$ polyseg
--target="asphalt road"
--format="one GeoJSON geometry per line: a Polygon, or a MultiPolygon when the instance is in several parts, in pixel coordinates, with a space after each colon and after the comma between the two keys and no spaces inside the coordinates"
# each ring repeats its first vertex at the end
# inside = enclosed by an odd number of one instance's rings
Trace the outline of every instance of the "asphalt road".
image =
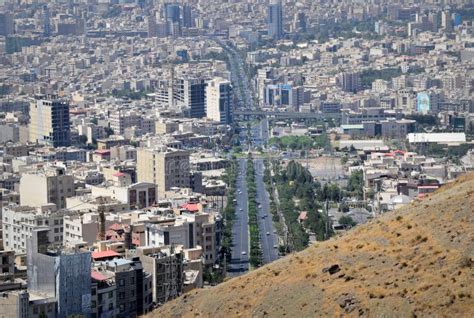
{"type": "Polygon", "coordinates": [[[267,141],[268,143],[269,135],[269,124],[268,119],[264,118],[266,119],[261,120],[258,124],[251,126],[252,142],[253,146],[257,147],[260,146],[264,146],[267,141]]]}
{"type": "Polygon", "coordinates": [[[254,108],[252,87],[249,86],[251,82],[244,70],[244,62],[242,58],[236,50],[231,46],[226,44],[221,41],[217,40],[218,43],[225,49],[229,59],[231,71],[231,76],[233,85],[239,100],[237,107],[239,108],[252,109],[254,108]]]}
{"type": "Polygon", "coordinates": [[[236,218],[233,225],[232,232],[233,241],[232,242],[232,253],[231,260],[227,267],[228,276],[237,276],[243,274],[249,270],[249,243],[248,220],[248,198],[246,178],[246,159],[239,159],[239,172],[237,178],[237,187],[236,198],[237,202],[236,207],[236,218]],[[245,251],[245,255],[241,253],[245,251]]]}
{"type": "Polygon", "coordinates": [[[255,159],[254,162],[256,175],[257,201],[261,206],[261,208],[257,208],[261,245],[263,256],[263,262],[266,264],[278,259],[278,249],[276,248],[278,245],[278,238],[272,222],[272,216],[270,210],[270,204],[269,195],[266,190],[263,178],[264,166],[263,159],[255,159]]]}

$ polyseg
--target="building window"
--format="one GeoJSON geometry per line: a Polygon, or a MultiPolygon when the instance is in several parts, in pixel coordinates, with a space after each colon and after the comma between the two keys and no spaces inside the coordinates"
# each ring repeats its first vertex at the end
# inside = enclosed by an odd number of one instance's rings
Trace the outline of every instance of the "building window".
{"type": "Polygon", "coordinates": [[[125,284],[124,279],[120,279],[119,282],[119,286],[124,286],[125,284]]]}

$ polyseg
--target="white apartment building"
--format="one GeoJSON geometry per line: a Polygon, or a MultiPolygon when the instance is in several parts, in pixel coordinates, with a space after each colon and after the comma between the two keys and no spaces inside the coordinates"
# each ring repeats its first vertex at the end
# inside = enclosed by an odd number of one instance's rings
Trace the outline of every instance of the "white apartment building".
{"type": "Polygon", "coordinates": [[[77,128],[79,135],[82,135],[87,137],[87,143],[91,143],[92,144],[95,140],[108,137],[105,131],[105,127],[96,125],[92,123],[88,123],[86,124],[82,124],[77,126],[77,128]]]}
{"type": "Polygon", "coordinates": [[[13,250],[17,253],[26,253],[27,242],[31,239],[31,234],[33,230],[39,227],[46,227],[50,229],[48,234],[50,242],[61,244],[63,241],[63,224],[64,210],[57,210],[55,204],[48,204],[36,208],[25,206],[8,206],[3,208],[2,222],[3,238],[4,248],[13,250]]]}
{"type": "Polygon", "coordinates": [[[395,90],[405,89],[407,87],[408,83],[408,77],[405,75],[403,75],[398,77],[392,78],[392,88],[395,90]]]}
{"type": "Polygon", "coordinates": [[[69,104],[62,100],[58,100],[53,96],[48,96],[38,95],[32,103],[31,101],[29,112],[30,117],[29,132],[29,140],[30,142],[50,145],[54,147],[63,146],[69,146],[70,142],[70,125],[69,104]]]}
{"type": "Polygon", "coordinates": [[[372,82],[372,91],[376,92],[377,93],[383,93],[387,91],[388,87],[388,82],[382,79],[377,79],[372,82]]]}
{"type": "Polygon", "coordinates": [[[155,130],[155,118],[151,117],[147,117],[139,113],[132,111],[118,110],[111,113],[109,118],[110,122],[110,126],[116,135],[124,135],[126,128],[137,127],[143,134],[148,133],[153,133],[155,130]]]}
{"type": "Polygon", "coordinates": [[[216,228],[213,214],[205,213],[185,213],[181,215],[191,222],[195,224],[196,237],[195,246],[201,246],[203,251],[204,263],[206,265],[210,265],[214,264],[217,259],[216,236],[216,228]]]}
{"type": "Polygon", "coordinates": [[[222,78],[217,78],[210,81],[206,89],[206,109],[207,117],[215,121],[219,122],[223,124],[227,124],[231,123],[232,119],[233,99],[233,91],[231,83],[227,80],[222,78]]]}
{"type": "Polygon", "coordinates": [[[193,248],[198,246],[202,246],[203,252],[204,264],[209,265],[214,264],[217,258],[216,237],[216,228],[213,214],[206,213],[184,213],[175,219],[154,220],[155,223],[145,223],[145,246],[161,246],[173,244],[177,245],[179,244],[184,246],[184,248],[193,248]]]}
{"type": "Polygon", "coordinates": [[[55,203],[59,210],[66,207],[66,198],[71,197],[75,195],[74,180],[73,176],[65,174],[65,168],[50,166],[38,171],[32,172],[26,172],[21,175],[20,184],[20,201],[22,206],[29,206],[36,207],[50,203],[55,203]]]}
{"type": "Polygon", "coordinates": [[[173,244],[178,245],[183,245],[185,249],[195,247],[196,243],[196,231],[194,222],[178,216],[176,219],[164,219],[155,223],[149,223],[145,224],[145,246],[160,246],[173,244]]]}
{"type": "Polygon", "coordinates": [[[136,127],[140,127],[140,115],[134,112],[129,112],[118,110],[111,113],[109,117],[110,124],[110,128],[113,130],[116,135],[123,135],[125,131],[125,128],[136,126],[136,127]]]}

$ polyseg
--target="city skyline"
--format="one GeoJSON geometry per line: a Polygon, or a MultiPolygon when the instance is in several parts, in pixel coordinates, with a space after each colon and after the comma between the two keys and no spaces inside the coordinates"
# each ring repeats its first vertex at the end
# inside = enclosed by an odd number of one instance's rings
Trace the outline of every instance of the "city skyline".
{"type": "Polygon", "coordinates": [[[217,316],[324,317],[341,316],[440,316],[467,317],[473,314],[469,235],[472,231],[472,172],[474,168],[474,7],[470,1],[456,0],[391,1],[275,0],[256,1],[60,0],[0,0],[0,291],[0,317],[58,317],[217,316]]]}

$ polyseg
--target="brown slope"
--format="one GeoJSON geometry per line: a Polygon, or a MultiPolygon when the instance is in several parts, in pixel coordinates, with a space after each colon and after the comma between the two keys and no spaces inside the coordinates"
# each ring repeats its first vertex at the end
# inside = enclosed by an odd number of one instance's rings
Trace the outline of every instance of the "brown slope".
{"type": "Polygon", "coordinates": [[[474,317],[474,175],[470,174],[443,188],[435,194],[398,211],[386,214],[339,237],[314,245],[303,251],[284,258],[241,277],[236,278],[210,289],[191,292],[169,303],[155,311],[151,316],[179,317],[184,316],[217,317],[284,316],[289,317],[340,316],[441,317],[474,317]],[[340,266],[340,271],[332,275],[324,269],[336,264],[340,266]]]}

